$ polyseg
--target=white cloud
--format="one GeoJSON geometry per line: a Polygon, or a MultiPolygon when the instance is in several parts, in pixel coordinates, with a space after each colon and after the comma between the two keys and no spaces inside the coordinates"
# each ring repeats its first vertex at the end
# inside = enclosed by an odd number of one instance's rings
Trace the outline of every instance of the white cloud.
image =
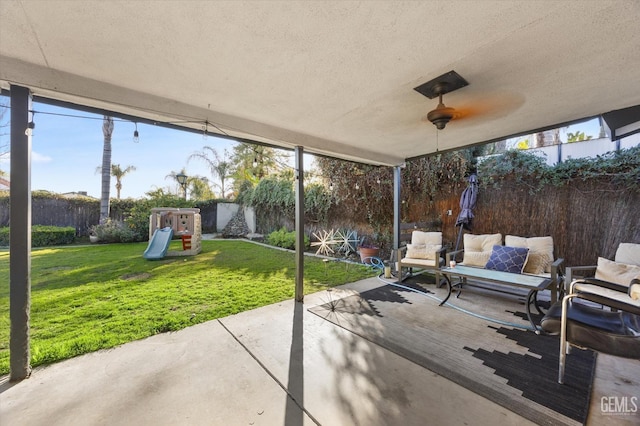
{"type": "MultiPolygon", "coordinates": [[[[41,163],[48,163],[52,161],[52,158],[48,156],[37,153],[39,152],[32,151],[32,162],[41,163]]],[[[10,162],[10,154],[11,153],[8,152],[0,154],[0,164],[9,164],[10,162]]]]}
{"type": "Polygon", "coordinates": [[[32,162],[43,163],[47,163],[52,161],[52,158],[48,156],[37,153],[39,152],[32,151],[32,162]]]}

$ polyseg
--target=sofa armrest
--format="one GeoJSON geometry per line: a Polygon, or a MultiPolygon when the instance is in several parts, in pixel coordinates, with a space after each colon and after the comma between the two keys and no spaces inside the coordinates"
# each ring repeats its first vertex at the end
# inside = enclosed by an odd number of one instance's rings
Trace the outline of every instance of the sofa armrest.
{"type": "Polygon", "coordinates": [[[560,293],[561,295],[560,297],[566,293],[566,289],[564,287],[564,283],[562,269],[564,262],[564,258],[557,258],[550,266],[550,276],[553,282],[553,286],[555,287],[555,294],[552,295],[552,303],[555,303],[557,300],[557,294],[560,293]]]}
{"type": "Polygon", "coordinates": [[[464,253],[464,249],[460,249],[460,250],[453,251],[446,253],[446,261],[445,265],[449,265],[451,260],[455,260],[457,262],[460,257],[459,255],[461,255],[464,253]]]}
{"type": "Polygon", "coordinates": [[[575,280],[580,278],[584,278],[590,276],[594,276],[596,268],[595,264],[594,266],[576,266],[566,267],[565,285],[567,291],[569,290],[568,286],[575,280]]]}
{"type": "Polygon", "coordinates": [[[449,262],[445,263],[446,262],[448,258],[448,254],[445,246],[442,246],[440,249],[435,252],[435,259],[439,261],[437,267],[440,268],[449,264],[447,263],[449,262]]]}
{"type": "Polygon", "coordinates": [[[595,279],[585,279],[583,280],[577,280],[572,283],[572,294],[579,298],[603,305],[615,309],[633,313],[640,316],[640,300],[633,300],[626,292],[626,287],[617,284],[595,279]]]}
{"type": "Polygon", "coordinates": [[[405,255],[407,251],[407,246],[403,246],[395,250],[396,261],[400,261],[405,255]]]}
{"type": "Polygon", "coordinates": [[[571,284],[570,292],[573,292],[575,286],[579,286],[583,284],[586,284],[612,290],[623,293],[628,293],[628,287],[623,285],[602,280],[594,278],[575,279],[571,284]]]}

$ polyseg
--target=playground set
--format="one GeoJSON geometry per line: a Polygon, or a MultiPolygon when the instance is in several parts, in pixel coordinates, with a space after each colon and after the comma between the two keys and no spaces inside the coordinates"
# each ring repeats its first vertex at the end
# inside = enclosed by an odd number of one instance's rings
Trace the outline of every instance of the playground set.
{"type": "Polygon", "coordinates": [[[186,256],[199,254],[201,250],[202,235],[200,210],[196,208],[154,208],[151,210],[149,230],[149,244],[143,255],[144,258],[151,260],[164,258],[166,256],[186,256]],[[174,236],[180,236],[182,241],[182,251],[168,251],[170,244],[174,236]]]}

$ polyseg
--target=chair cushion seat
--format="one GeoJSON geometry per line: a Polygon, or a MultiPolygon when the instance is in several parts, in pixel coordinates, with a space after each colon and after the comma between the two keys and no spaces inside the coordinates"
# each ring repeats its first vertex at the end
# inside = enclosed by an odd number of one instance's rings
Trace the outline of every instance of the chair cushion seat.
{"type": "MultiPolygon", "coordinates": [[[[612,312],[580,303],[569,301],[567,315],[567,340],[572,344],[616,356],[631,358],[640,358],[640,316],[625,312],[612,312]]],[[[562,309],[562,305],[560,301],[551,307],[541,322],[542,329],[549,334],[556,335],[560,334],[562,309]]]]}
{"type": "Polygon", "coordinates": [[[435,259],[430,259],[410,258],[406,257],[401,260],[402,266],[406,267],[411,266],[418,266],[429,267],[433,268],[437,266],[436,261],[435,259]]]}

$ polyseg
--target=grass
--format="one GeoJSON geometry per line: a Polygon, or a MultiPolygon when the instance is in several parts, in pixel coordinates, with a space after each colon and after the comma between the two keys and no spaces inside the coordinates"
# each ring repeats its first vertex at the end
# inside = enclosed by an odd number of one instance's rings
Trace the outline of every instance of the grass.
{"type": "MultiPolygon", "coordinates": [[[[93,351],[112,347],[159,333],[178,330],[199,323],[292,298],[295,291],[295,258],[293,253],[270,248],[243,241],[202,241],[202,252],[196,256],[167,258],[157,261],[144,260],[142,255],[147,243],[76,246],[60,248],[34,249],[32,253],[30,334],[31,338],[31,366],[55,362],[93,351]]],[[[373,276],[373,272],[364,266],[339,262],[325,262],[318,258],[305,256],[304,289],[305,294],[373,276]]],[[[9,251],[1,251],[0,256],[0,374],[9,373],[9,251]]],[[[179,241],[174,241],[171,250],[180,250],[179,241]]]]}

